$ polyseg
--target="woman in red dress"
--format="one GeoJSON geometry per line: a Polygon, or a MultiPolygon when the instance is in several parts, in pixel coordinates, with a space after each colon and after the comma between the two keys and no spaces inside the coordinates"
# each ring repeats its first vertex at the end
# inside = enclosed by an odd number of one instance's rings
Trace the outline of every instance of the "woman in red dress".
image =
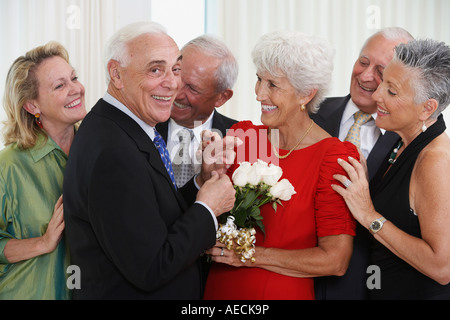
{"type": "Polygon", "coordinates": [[[230,176],[242,161],[254,162],[258,159],[278,165],[283,169],[283,178],[288,179],[297,192],[275,212],[269,203],[260,208],[265,228],[265,236],[257,229],[255,261],[242,263],[232,250],[227,250],[224,244],[219,243],[207,252],[214,262],[209,273],[204,299],[224,300],[271,299],[314,299],[314,276],[344,275],[351,256],[355,222],[341,196],[331,189],[331,185],[338,182],[332,176],[338,173],[345,174],[337,159],[360,158],[355,146],[347,142],[342,142],[330,136],[310,119],[309,112],[315,112],[325,95],[331,80],[333,51],[326,42],[300,33],[276,32],[261,37],[253,52],[253,60],[257,69],[256,95],[262,110],[262,126],[255,125],[248,121],[241,122],[232,127],[228,134],[239,136],[244,143],[237,150],[236,163],[229,170],[230,176]]]}

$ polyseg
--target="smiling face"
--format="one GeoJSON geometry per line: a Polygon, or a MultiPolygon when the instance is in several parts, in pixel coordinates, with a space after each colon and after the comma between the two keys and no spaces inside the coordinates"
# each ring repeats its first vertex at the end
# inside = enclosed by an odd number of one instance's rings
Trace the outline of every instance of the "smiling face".
{"type": "Polygon", "coordinates": [[[386,40],[383,36],[379,35],[371,39],[363,49],[354,66],[351,79],[350,92],[353,102],[363,111],[370,114],[376,112],[376,104],[371,95],[375,92],[382,80],[383,71],[392,59],[395,46],[400,42],[397,40],[386,40]]]}
{"type": "Polygon", "coordinates": [[[117,61],[111,60],[108,67],[111,77],[110,92],[139,118],[151,126],[155,126],[158,123],[167,121],[170,116],[171,107],[181,83],[180,72],[180,64],[181,58],[179,49],[173,39],[164,34],[145,34],[131,41],[128,45],[128,53],[130,63],[126,66],[120,66],[117,61]]]}
{"type": "Polygon", "coordinates": [[[79,81],[73,68],[61,57],[56,56],[45,60],[36,68],[35,73],[39,86],[37,99],[29,102],[35,107],[28,110],[34,114],[40,113],[42,122],[47,131],[50,127],[59,128],[63,128],[72,126],[77,122],[83,119],[86,114],[85,103],[85,88],[79,81]]]}
{"type": "Polygon", "coordinates": [[[257,101],[261,102],[261,109],[262,113],[261,118],[261,122],[265,125],[271,128],[280,128],[290,123],[290,120],[296,119],[296,114],[302,112],[300,107],[302,103],[306,103],[303,97],[299,95],[295,89],[290,83],[286,77],[274,77],[267,73],[258,73],[258,77],[255,89],[257,101]]]}
{"type": "Polygon", "coordinates": [[[220,107],[228,100],[229,90],[225,90],[225,92],[217,92],[216,87],[216,79],[215,74],[221,62],[220,59],[204,53],[195,47],[188,47],[183,50],[182,69],[181,73],[182,83],[182,87],[179,92],[173,106],[171,114],[171,118],[184,127],[193,128],[195,120],[204,123],[209,117],[216,107],[220,107]]]}
{"type": "Polygon", "coordinates": [[[414,79],[416,79],[416,74],[399,62],[390,63],[384,72],[383,81],[373,96],[377,104],[377,116],[376,123],[378,127],[391,131],[400,132],[406,135],[415,135],[422,125],[421,116],[424,104],[415,104],[415,91],[413,85],[414,79]]]}

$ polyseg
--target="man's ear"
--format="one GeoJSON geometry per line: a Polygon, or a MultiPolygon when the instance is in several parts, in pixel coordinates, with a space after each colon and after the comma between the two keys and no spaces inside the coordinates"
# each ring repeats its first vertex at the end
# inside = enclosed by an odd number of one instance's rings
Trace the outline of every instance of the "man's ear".
{"type": "Polygon", "coordinates": [[[226,103],[233,95],[233,90],[229,89],[226,89],[221,93],[219,97],[216,101],[215,106],[216,108],[220,107],[226,103]]]}
{"type": "Polygon", "coordinates": [[[122,89],[123,87],[123,82],[121,79],[121,71],[120,64],[118,61],[114,60],[110,60],[107,65],[108,72],[111,80],[111,83],[118,89],[122,89]]]}

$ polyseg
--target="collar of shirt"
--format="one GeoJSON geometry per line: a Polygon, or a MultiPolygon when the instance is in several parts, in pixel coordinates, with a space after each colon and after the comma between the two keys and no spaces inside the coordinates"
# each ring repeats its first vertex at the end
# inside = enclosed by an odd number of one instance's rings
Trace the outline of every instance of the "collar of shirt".
{"type": "Polygon", "coordinates": [[[135,121],[146,133],[146,134],[151,138],[152,142],[155,136],[154,131],[154,127],[151,126],[146,123],[138,117],[132,112],[123,104],[107,92],[106,92],[103,98],[105,101],[118,109],[123,112],[135,121]]]}
{"type": "MultiPolygon", "coordinates": [[[[384,134],[385,130],[378,128],[375,123],[374,119],[376,119],[377,113],[371,115],[373,119],[369,121],[365,124],[361,126],[361,144],[360,149],[366,159],[367,159],[372,149],[376,143],[381,134],[384,134]]],[[[344,141],[349,130],[354,123],[354,113],[360,109],[354,104],[354,102],[350,99],[343,114],[340,126],[339,136],[338,138],[342,141],[344,141]]]]}
{"type": "MultiPolygon", "coordinates": [[[[212,121],[215,110],[204,123],[199,126],[195,127],[191,130],[193,131],[196,142],[200,143],[201,139],[201,132],[205,130],[211,130],[212,128],[212,121]]],[[[178,124],[172,119],[170,119],[168,129],[168,140],[172,140],[173,144],[177,144],[180,142],[176,138],[175,134],[180,130],[186,128],[178,124]]]]}
{"type": "Polygon", "coordinates": [[[30,149],[30,153],[32,158],[35,163],[37,162],[49,154],[54,150],[58,150],[63,154],[65,155],[64,151],[58,146],[54,140],[49,137],[48,137],[46,143],[45,141],[46,137],[42,134],[40,134],[37,139],[36,146],[30,149]]]}
{"type": "MultiPolygon", "coordinates": [[[[351,98],[348,102],[341,119],[341,126],[345,123],[347,122],[351,123],[350,126],[354,123],[353,114],[360,110],[359,109],[355,104],[351,98]]],[[[376,113],[371,114],[374,121],[375,121],[377,117],[377,113],[375,112],[376,113]]],[[[386,130],[384,129],[379,128],[379,129],[383,135],[385,134],[386,130]]]]}

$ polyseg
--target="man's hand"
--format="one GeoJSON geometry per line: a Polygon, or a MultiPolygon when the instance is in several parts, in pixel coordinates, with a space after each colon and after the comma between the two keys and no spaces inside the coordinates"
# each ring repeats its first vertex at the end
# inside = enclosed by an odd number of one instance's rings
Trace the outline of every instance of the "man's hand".
{"type": "Polygon", "coordinates": [[[202,141],[201,148],[197,153],[197,158],[201,157],[202,161],[202,167],[197,182],[200,186],[206,181],[211,178],[211,173],[214,171],[221,175],[226,173],[228,169],[234,162],[236,155],[235,148],[242,144],[242,142],[239,138],[226,136],[223,140],[217,132],[215,132],[206,130],[202,132],[202,141]]]}
{"type": "Polygon", "coordinates": [[[197,200],[202,202],[209,206],[216,216],[217,217],[224,213],[229,211],[233,208],[235,200],[235,190],[229,178],[226,174],[219,175],[215,170],[211,174],[211,178],[206,181],[200,189],[197,195],[197,200]]]}

